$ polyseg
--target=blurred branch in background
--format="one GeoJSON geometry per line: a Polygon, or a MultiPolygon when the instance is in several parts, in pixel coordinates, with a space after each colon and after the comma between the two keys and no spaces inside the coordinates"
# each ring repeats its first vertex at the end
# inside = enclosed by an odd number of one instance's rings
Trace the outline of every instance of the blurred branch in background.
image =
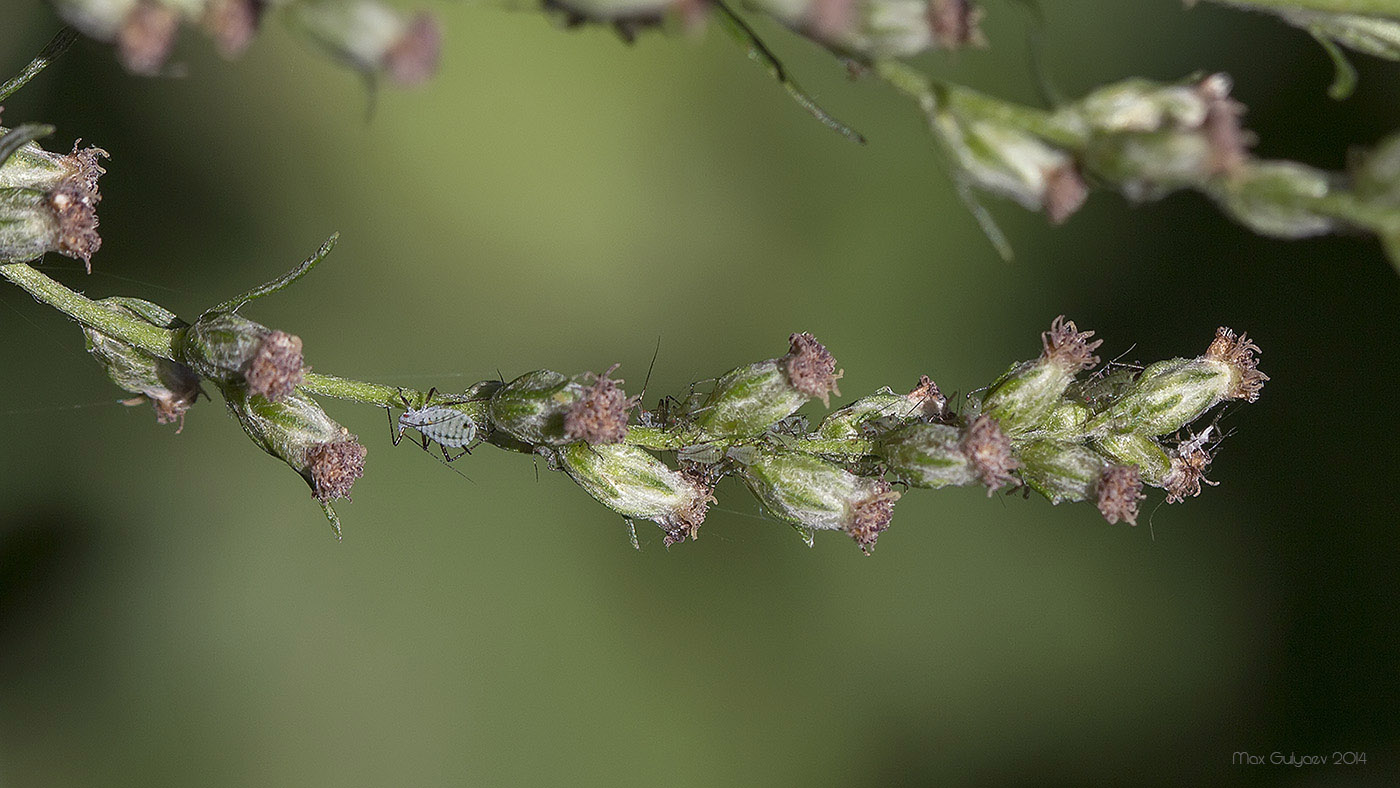
{"type": "MultiPolygon", "coordinates": [[[[902,61],[924,53],[987,46],[979,27],[983,9],[970,0],[746,0],[747,9],[772,18],[831,52],[857,74],[872,74],[916,102],[954,176],[958,192],[1000,254],[1011,257],[1011,246],[974,194],[974,188],[1002,196],[1061,224],[1081,206],[1091,186],[1110,188],[1137,202],[1154,199],[1184,188],[1208,194],[1225,213],[1258,234],[1289,239],[1356,230],[1377,236],[1394,264],[1400,267],[1400,197],[1393,174],[1400,171],[1400,137],[1389,138],[1347,172],[1326,172],[1299,162],[1255,159],[1248,151],[1253,137],[1240,126],[1244,108],[1229,97],[1230,79],[1222,73],[1169,85],[1135,78],[1097,89],[1081,100],[1049,110],[1009,103],[953,84],[931,80],[902,61]]],[[[437,24],[424,12],[411,17],[371,0],[51,0],[62,17],[90,36],[117,44],[119,59],[132,71],[155,74],[162,69],[182,24],[199,24],[230,58],[243,52],[267,13],[280,10],[291,24],[375,83],[381,76],[401,86],[422,83],[436,70],[441,38],[437,24]]],[[[710,16],[813,117],[854,142],[865,143],[864,136],[817,105],[741,16],[715,0],[544,0],[541,9],[571,27],[592,23],[610,26],[628,43],[647,28],[700,29],[710,16]]],[[[1218,0],[1229,5],[1266,10],[1314,34],[1339,64],[1333,95],[1348,93],[1355,76],[1338,46],[1392,59],[1400,58],[1400,11],[1392,0],[1218,0]]]]}

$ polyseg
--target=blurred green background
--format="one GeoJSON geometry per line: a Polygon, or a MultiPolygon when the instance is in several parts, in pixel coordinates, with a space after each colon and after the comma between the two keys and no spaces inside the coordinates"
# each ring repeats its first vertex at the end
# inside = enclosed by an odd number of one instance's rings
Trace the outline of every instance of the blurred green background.
{"type": "MultiPolygon", "coordinates": [[[[1400,775],[1396,517],[1400,280],[1370,240],[1344,237],[1289,243],[1252,237],[1193,194],[1142,207],[1102,193],[1064,227],[996,203],[1019,257],[1002,263],[957,202],[914,109],[880,84],[850,83],[834,61],[771,25],[759,26],[813,93],[872,140],[859,149],[811,121],[719,32],[622,44],[606,30],[559,31],[537,13],[439,3],[448,37],[441,76],[420,92],[381,92],[371,119],[363,85],[274,23],[238,63],[220,62],[205,39],[187,34],[177,54],[188,76],[145,80],[121,73],[109,48],[85,41],[7,104],[5,120],[56,123],[55,149],[79,136],[112,152],[101,211],[104,245],[88,278],[74,262],[53,257],[44,270],[91,295],[145,296],[187,316],[297,263],[335,229],[344,235],[331,260],[292,290],[256,304],[249,316],[301,335],[316,370],[428,388],[536,369],[599,370],[616,361],[635,391],[660,340],[648,398],[784,350],[790,331],[813,331],[839,358],[846,395],[911,386],[921,372],[964,394],[1039,349],[1038,333],[1062,312],[1105,337],[1104,356],[1146,360],[1201,353],[1218,324],[1256,336],[1271,380],[1258,404],[1229,409],[1212,490],[1178,507],[1151,496],[1137,528],[1106,525],[1093,509],[962,491],[910,492],[872,559],[833,533],[808,550],[737,487],[725,487],[698,540],[666,551],[649,523],[634,553],[620,519],[526,457],[483,448],[449,470],[408,443],[393,449],[380,410],[326,403],[372,450],[338,545],[300,479],[250,445],[217,401],[191,410],[183,435],[154,424],[149,408],[125,409],[65,319],[10,286],[0,290],[0,784],[19,786],[511,785],[1290,784],[1384,784],[1400,775]],[[1367,753],[1366,766],[1231,766],[1235,753],[1367,753]]],[[[1360,91],[1341,104],[1325,97],[1331,65],[1307,36],[1264,17],[1209,6],[1090,0],[1048,5],[1046,69],[1067,95],[1131,74],[1171,80],[1198,69],[1230,71],[1262,153],[1339,169],[1348,151],[1400,127],[1398,67],[1361,58],[1360,91]]],[[[990,50],[919,60],[919,66],[1008,98],[1035,101],[1025,18],[1011,2],[989,4],[990,50]]],[[[16,71],[58,28],[45,5],[6,4],[0,70],[16,71]]]]}

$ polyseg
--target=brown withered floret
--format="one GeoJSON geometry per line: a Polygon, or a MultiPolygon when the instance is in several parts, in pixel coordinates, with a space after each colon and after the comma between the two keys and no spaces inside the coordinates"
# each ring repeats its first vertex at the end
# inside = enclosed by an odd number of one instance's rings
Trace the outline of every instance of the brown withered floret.
{"type": "Polygon", "coordinates": [[[101,199],[97,181],[106,171],[97,162],[108,155],[104,149],[93,147],[80,150],[76,142],[73,151],[60,159],[70,174],[44,197],[56,221],[58,229],[55,247],[57,252],[84,261],[87,272],[91,272],[90,258],[101,248],[101,238],[97,231],[98,223],[96,208],[101,199]]]}
{"type": "Polygon", "coordinates": [[[1002,486],[1013,480],[1012,471],[1019,467],[1019,463],[1012,454],[1011,443],[994,418],[984,414],[976,418],[968,427],[961,440],[960,449],[971,465],[978,478],[988,489],[989,496],[1002,486]]]}
{"type": "Polygon", "coordinates": [[[600,375],[589,373],[595,382],[585,390],[585,394],[571,405],[564,418],[565,436],[570,440],[583,440],[591,445],[615,443],[622,441],[627,436],[629,411],[637,404],[639,398],[629,398],[618,385],[625,381],[610,379],[610,374],[618,368],[616,364],[600,375]]]}
{"type": "Polygon", "coordinates": [[[261,395],[270,401],[276,401],[291,394],[303,381],[305,372],[301,338],[281,331],[271,331],[262,341],[254,355],[243,370],[250,392],[261,395]]]}
{"type": "Polygon", "coordinates": [[[790,338],[790,352],[783,358],[786,375],[794,389],[808,397],[820,399],[828,407],[831,393],[840,394],[836,382],[844,373],[835,371],[835,358],[809,332],[793,333],[790,338]]]}
{"type": "Polygon", "coordinates": [[[927,9],[927,18],[934,37],[943,49],[957,49],[970,46],[981,47],[986,45],[986,40],[979,27],[983,11],[971,0],[930,0],[927,9]]]}
{"type": "Polygon", "coordinates": [[[1042,333],[1043,352],[1042,358],[1056,363],[1073,373],[1091,368],[1099,363],[1099,358],[1092,353],[1102,344],[1103,340],[1088,341],[1096,333],[1092,331],[1080,332],[1073,321],[1067,321],[1063,314],[1054,320],[1050,330],[1042,333]]]}
{"type": "Polygon", "coordinates": [[[917,385],[905,397],[918,408],[921,420],[929,422],[941,421],[947,416],[947,399],[933,380],[928,375],[921,375],[917,385]]]}
{"type": "Polygon", "coordinates": [[[870,555],[880,534],[887,530],[892,519],[894,504],[902,496],[883,480],[874,480],[871,485],[869,494],[851,504],[851,518],[846,527],[846,531],[857,543],[866,555],[870,555]]]}
{"type": "Polygon", "coordinates": [[[227,58],[234,58],[246,50],[258,30],[262,17],[268,6],[267,0],[213,0],[206,8],[203,20],[203,26],[213,38],[220,54],[227,58]]]}
{"type": "Polygon", "coordinates": [[[1209,427],[1206,432],[1182,442],[1173,453],[1170,470],[1164,480],[1163,486],[1167,493],[1166,503],[1172,504],[1183,501],[1188,497],[1194,497],[1200,494],[1202,484],[1211,485],[1217,484],[1205,478],[1204,474],[1212,459],[1203,444],[1210,431],[1209,427]]]}
{"type": "Polygon", "coordinates": [[[151,0],[141,0],[129,11],[117,36],[117,51],[119,60],[130,72],[149,75],[158,73],[165,63],[172,49],[179,29],[180,15],[176,9],[151,0]]]}
{"type": "Polygon", "coordinates": [[[1088,188],[1074,163],[1067,163],[1045,171],[1045,182],[1043,202],[1047,217],[1052,224],[1062,224],[1082,207],[1088,196],[1088,188]]]}
{"type": "Polygon", "coordinates": [[[1257,400],[1264,382],[1270,379],[1258,369],[1256,355],[1262,351],[1248,338],[1247,334],[1237,336],[1232,330],[1226,327],[1218,327],[1215,338],[1206,351],[1205,358],[1227,364],[1237,373],[1239,379],[1231,389],[1228,395],[1230,399],[1243,399],[1251,403],[1257,400]]]}
{"type": "Polygon", "coordinates": [[[1138,513],[1138,504],[1144,497],[1141,477],[1138,467],[1127,465],[1109,465],[1101,474],[1097,484],[1098,509],[1107,521],[1112,524],[1121,521],[1135,526],[1138,513]]]}
{"type": "Polygon", "coordinates": [[[412,19],[407,30],[384,54],[382,64],[390,80],[396,84],[407,87],[423,84],[437,72],[440,57],[442,38],[441,30],[435,18],[426,12],[421,12],[412,19]]]}
{"type": "Polygon", "coordinates": [[[1214,74],[1204,78],[1196,87],[1196,91],[1207,103],[1207,112],[1202,128],[1210,147],[1209,174],[1236,174],[1248,160],[1248,147],[1253,141],[1253,136],[1242,128],[1241,118],[1245,111],[1244,105],[1229,98],[1230,80],[1225,74],[1214,74]]]}
{"type": "Polygon", "coordinates": [[[714,486],[697,473],[681,470],[683,474],[691,484],[691,492],[685,505],[667,515],[660,524],[665,532],[664,545],[669,547],[688,538],[692,540],[698,539],[698,531],[705,519],[709,504],[718,502],[713,494],[714,486]]]}
{"type": "Polygon", "coordinates": [[[319,444],[308,451],[307,458],[308,472],[311,476],[314,497],[324,503],[339,498],[349,499],[351,489],[355,481],[363,476],[367,449],[357,441],[356,437],[347,433],[346,439],[334,442],[319,444]]]}

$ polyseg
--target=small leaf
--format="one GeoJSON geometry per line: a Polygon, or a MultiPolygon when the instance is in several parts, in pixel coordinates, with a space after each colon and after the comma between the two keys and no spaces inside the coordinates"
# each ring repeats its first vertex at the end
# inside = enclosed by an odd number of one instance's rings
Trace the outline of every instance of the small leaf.
{"type": "Polygon", "coordinates": [[[286,274],[207,310],[204,314],[209,315],[221,313],[235,313],[250,301],[279,291],[286,288],[308,273],[328,255],[337,243],[339,236],[338,232],[332,234],[313,255],[286,274]]]}
{"type": "Polygon", "coordinates": [[[1335,100],[1343,100],[1351,96],[1356,86],[1358,80],[1356,70],[1338,44],[1330,38],[1319,28],[1313,27],[1308,31],[1329,56],[1333,62],[1335,70],[1334,80],[1328,89],[1329,96],[1335,100]]]}
{"type": "Polygon", "coordinates": [[[48,136],[54,132],[54,127],[46,124],[25,124],[11,130],[0,138],[0,166],[4,165],[12,155],[25,145],[38,139],[48,136]]]}
{"type": "Polygon", "coordinates": [[[56,59],[76,40],[78,33],[69,26],[61,30],[27,66],[17,75],[0,86],[0,101],[4,100],[17,91],[56,59]]]}
{"type": "Polygon", "coordinates": [[[821,123],[856,144],[867,144],[864,136],[832,116],[812,99],[788,74],[786,68],[749,25],[723,2],[716,2],[717,15],[722,27],[737,43],[747,48],[750,59],[759,61],[795,102],[821,123]]]}
{"type": "Polygon", "coordinates": [[[335,536],[338,542],[344,541],[340,521],[336,512],[330,503],[326,502],[318,502],[331,525],[335,536]]]}

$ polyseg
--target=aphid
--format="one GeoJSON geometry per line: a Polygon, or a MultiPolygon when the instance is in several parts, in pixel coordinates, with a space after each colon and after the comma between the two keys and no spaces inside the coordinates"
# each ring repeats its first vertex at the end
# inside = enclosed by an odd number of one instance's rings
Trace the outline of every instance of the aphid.
{"type": "MultiPolygon", "coordinates": [[[[476,423],[469,414],[445,405],[431,405],[420,408],[413,408],[405,396],[400,393],[405,411],[399,418],[396,433],[391,410],[386,408],[390,420],[391,436],[395,447],[402,441],[406,429],[412,428],[420,432],[422,448],[426,451],[430,441],[438,444],[446,461],[451,462],[470,453],[470,446],[476,438],[478,430],[476,423]],[[449,448],[461,448],[462,452],[455,456],[450,455],[449,448]]],[[[426,401],[431,401],[437,390],[430,389],[426,401]]]]}

